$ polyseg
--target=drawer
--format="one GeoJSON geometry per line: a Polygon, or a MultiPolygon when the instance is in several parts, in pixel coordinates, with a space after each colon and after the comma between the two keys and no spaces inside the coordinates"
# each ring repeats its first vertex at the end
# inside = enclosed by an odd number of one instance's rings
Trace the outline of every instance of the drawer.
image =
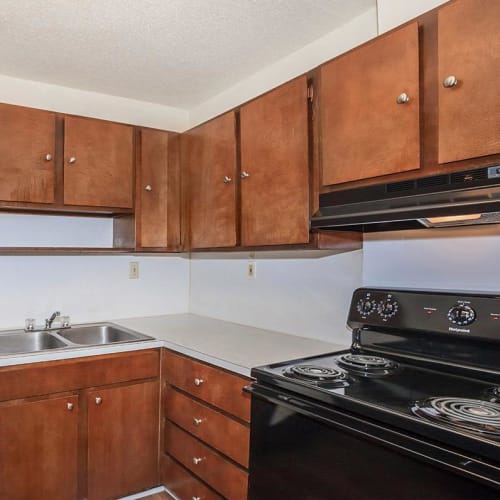
{"type": "Polygon", "coordinates": [[[222,500],[222,498],[169,456],[163,454],[161,462],[161,480],[163,485],[173,494],[178,498],[182,500],[190,500],[194,499],[203,500],[222,500]]]}
{"type": "Polygon", "coordinates": [[[165,424],[165,449],[170,455],[229,500],[243,500],[247,499],[248,479],[248,473],[230,462],[221,455],[213,450],[167,420],[165,424]]]}
{"type": "Polygon", "coordinates": [[[250,380],[224,371],[211,366],[165,350],[163,357],[165,378],[167,382],[247,422],[250,422],[250,395],[242,391],[243,387],[249,384],[250,380]]]}
{"type": "Polygon", "coordinates": [[[180,393],[171,387],[167,387],[165,395],[165,413],[166,417],[201,440],[218,450],[248,469],[249,455],[249,427],[180,393]]]}

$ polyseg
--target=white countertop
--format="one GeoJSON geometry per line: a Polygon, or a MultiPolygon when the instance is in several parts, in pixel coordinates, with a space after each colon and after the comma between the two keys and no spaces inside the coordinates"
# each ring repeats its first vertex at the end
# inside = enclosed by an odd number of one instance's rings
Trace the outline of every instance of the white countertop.
{"type": "Polygon", "coordinates": [[[58,350],[16,355],[0,356],[0,366],[5,366],[121,352],[152,348],[165,347],[249,377],[252,367],[342,350],[348,346],[257,328],[187,313],[179,314],[119,319],[111,322],[152,337],[154,340],[141,342],[58,350]]]}

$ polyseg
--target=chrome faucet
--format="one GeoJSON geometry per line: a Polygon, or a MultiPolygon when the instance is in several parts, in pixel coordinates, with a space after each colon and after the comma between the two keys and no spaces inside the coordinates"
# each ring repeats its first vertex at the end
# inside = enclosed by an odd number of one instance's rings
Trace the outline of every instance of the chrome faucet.
{"type": "Polygon", "coordinates": [[[61,312],[57,311],[53,313],[50,318],[45,320],[45,327],[46,329],[50,329],[51,328],[53,323],[56,318],[60,317],[60,313],[61,312]]]}

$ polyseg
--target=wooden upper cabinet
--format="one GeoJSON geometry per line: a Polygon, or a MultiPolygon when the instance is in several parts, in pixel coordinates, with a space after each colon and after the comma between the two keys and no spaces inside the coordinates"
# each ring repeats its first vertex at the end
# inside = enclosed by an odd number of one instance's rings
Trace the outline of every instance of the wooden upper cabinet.
{"type": "Polygon", "coordinates": [[[416,169],[420,167],[419,89],[419,46],[418,23],[414,22],[378,38],[322,66],[320,72],[320,155],[322,171],[322,185],[332,185],[416,169]],[[405,102],[405,95],[410,99],[405,102]]]}
{"type": "Polygon", "coordinates": [[[73,395],[28,402],[16,401],[0,405],[0,498],[11,500],[39,499],[64,500],[77,498],[78,434],[78,396],[73,395]]]}
{"type": "Polygon", "coordinates": [[[55,195],[55,169],[54,165],[55,151],[55,129],[56,119],[54,114],[49,112],[4,104],[0,104],[0,201],[6,201],[40,203],[53,203],[55,195]]]}
{"type": "Polygon", "coordinates": [[[159,484],[158,454],[159,448],[159,381],[153,381],[111,388],[96,389],[88,392],[88,500],[96,500],[116,498],[149,489],[159,484]]]}
{"type": "Polygon", "coordinates": [[[179,138],[178,134],[148,129],[142,129],[138,131],[137,144],[138,153],[136,195],[137,247],[146,248],[178,249],[180,245],[180,176],[178,156],[178,148],[179,138]]]}
{"type": "Polygon", "coordinates": [[[235,112],[230,112],[219,117],[184,134],[181,139],[181,155],[183,167],[186,171],[189,185],[190,243],[191,248],[206,248],[231,247],[236,245],[236,131],[235,112]]]}
{"type": "Polygon", "coordinates": [[[309,239],[309,218],[310,214],[309,199],[308,124],[307,79],[304,75],[258,98],[243,106],[240,111],[241,155],[241,246],[253,246],[308,243],[309,239]]]}
{"type": "Polygon", "coordinates": [[[65,205],[75,205],[99,207],[133,208],[134,150],[133,127],[105,121],[71,116],[65,116],[64,123],[64,201],[65,205]]]}
{"type": "Polygon", "coordinates": [[[500,95],[498,84],[500,77],[500,2],[495,0],[461,0],[444,6],[438,12],[439,120],[439,163],[443,163],[500,153],[500,95]]]}

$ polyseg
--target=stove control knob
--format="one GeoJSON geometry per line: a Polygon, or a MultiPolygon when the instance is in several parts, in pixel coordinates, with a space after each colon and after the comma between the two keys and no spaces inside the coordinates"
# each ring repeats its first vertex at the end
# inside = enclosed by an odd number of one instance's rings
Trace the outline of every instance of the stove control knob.
{"type": "Polygon", "coordinates": [[[391,297],[388,297],[387,299],[380,302],[378,306],[378,312],[381,317],[385,320],[387,320],[395,316],[398,311],[399,307],[398,302],[391,297]]]}
{"type": "Polygon", "coordinates": [[[448,312],[448,318],[451,323],[461,326],[471,325],[476,319],[476,311],[471,307],[467,305],[462,304],[458,304],[450,309],[448,312]]]}
{"type": "Polygon", "coordinates": [[[368,316],[369,315],[375,310],[376,310],[376,302],[372,300],[368,296],[359,300],[356,307],[358,312],[364,317],[368,316]]]}

